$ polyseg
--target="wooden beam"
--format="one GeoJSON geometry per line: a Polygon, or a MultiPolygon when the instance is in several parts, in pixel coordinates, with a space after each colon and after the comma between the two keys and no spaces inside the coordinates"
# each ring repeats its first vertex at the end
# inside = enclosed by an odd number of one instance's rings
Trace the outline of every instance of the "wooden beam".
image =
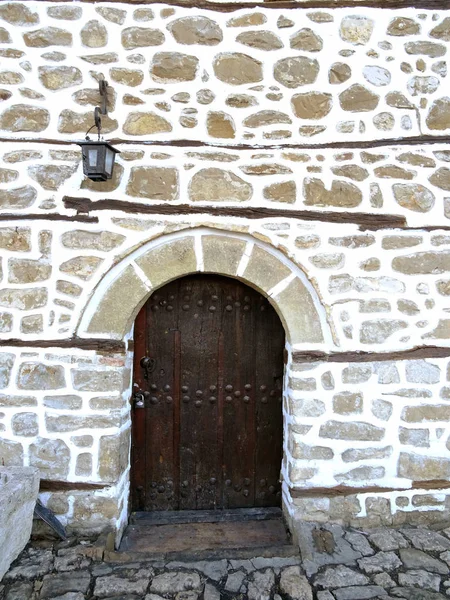
{"type": "Polygon", "coordinates": [[[92,211],[110,210],[142,215],[167,215],[171,216],[194,215],[237,217],[249,219],[274,218],[293,218],[308,221],[316,221],[343,224],[343,223],[359,225],[361,230],[368,230],[403,228],[407,227],[405,217],[397,215],[373,214],[355,212],[298,210],[263,207],[200,206],[184,204],[179,205],[173,204],[149,204],[113,199],[104,199],[93,201],[88,198],[82,198],[63,196],[63,202],[66,209],[75,209],[79,213],[87,214],[92,211]]]}
{"type": "Polygon", "coordinates": [[[342,485],[329,488],[325,487],[321,487],[304,489],[303,488],[289,487],[289,492],[293,498],[324,497],[331,497],[346,496],[360,494],[380,494],[394,492],[402,492],[412,490],[421,490],[423,489],[432,491],[437,490],[450,489],[450,481],[446,480],[429,480],[425,481],[413,481],[410,487],[406,488],[400,488],[373,486],[361,487],[353,487],[342,485]]]}
{"type": "Polygon", "coordinates": [[[319,362],[342,363],[353,363],[391,361],[413,360],[431,358],[446,358],[450,356],[450,347],[426,346],[421,346],[410,349],[386,352],[372,352],[360,351],[334,352],[328,353],[317,351],[298,351],[294,350],[292,353],[292,361],[295,363],[312,363],[319,362]]]}
{"type": "MultiPolygon", "coordinates": [[[[272,0],[248,2],[217,2],[204,0],[110,0],[111,3],[130,4],[148,4],[155,5],[160,4],[184,7],[207,9],[227,13],[243,9],[264,8],[293,9],[297,8],[308,9],[328,9],[344,7],[356,8],[363,7],[386,9],[410,8],[436,10],[444,10],[449,8],[449,0],[300,0],[296,1],[282,0],[272,0]]],[[[98,2],[98,0],[80,0],[80,2],[89,4],[98,2]]],[[[48,0],[52,2],[71,2],[74,0],[48,0]]]]}
{"type": "Polygon", "coordinates": [[[96,339],[92,338],[87,339],[75,337],[65,339],[47,340],[42,339],[36,340],[6,339],[0,340],[0,347],[38,348],[57,348],[68,349],[75,348],[85,350],[92,350],[100,352],[125,353],[126,349],[125,342],[119,340],[101,339],[96,339]]]}
{"type": "MultiPolygon", "coordinates": [[[[296,150],[353,149],[369,150],[375,148],[404,146],[444,144],[450,144],[450,135],[423,135],[398,138],[388,138],[364,141],[362,140],[331,142],[294,144],[283,141],[278,144],[242,144],[225,144],[196,140],[180,139],[160,141],[156,140],[143,140],[116,138],[112,138],[107,141],[114,145],[140,145],[154,147],[199,148],[236,151],[243,150],[254,151],[258,149],[262,151],[269,150],[279,150],[283,151],[296,150]]],[[[0,143],[37,143],[49,145],[74,146],[78,145],[77,141],[64,139],[42,138],[24,138],[0,137],[0,143]]],[[[266,5],[270,7],[272,3],[266,5]]]]}
{"type": "Polygon", "coordinates": [[[90,491],[108,488],[112,484],[103,484],[95,483],[79,482],[57,481],[43,480],[41,479],[40,483],[39,492],[60,492],[83,491],[90,491]]]}

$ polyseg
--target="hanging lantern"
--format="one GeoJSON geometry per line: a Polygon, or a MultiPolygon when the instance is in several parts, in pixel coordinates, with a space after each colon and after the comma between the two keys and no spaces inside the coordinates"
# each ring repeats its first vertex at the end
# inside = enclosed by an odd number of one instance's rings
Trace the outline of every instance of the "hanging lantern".
{"type": "Polygon", "coordinates": [[[105,181],[112,178],[115,156],[119,151],[107,142],[102,140],[94,141],[88,139],[77,143],[82,149],[83,171],[88,178],[94,181],[105,181]]]}
{"type": "Polygon", "coordinates": [[[105,181],[112,178],[115,159],[115,155],[121,152],[105,141],[100,139],[101,131],[101,115],[107,115],[107,91],[108,85],[105,80],[100,80],[99,85],[99,90],[102,102],[102,107],[96,107],[94,111],[94,124],[88,131],[84,141],[77,143],[82,149],[83,173],[90,179],[94,181],[105,181]],[[90,140],[87,134],[95,127],[98,129],[98,141],[90,140]]]}

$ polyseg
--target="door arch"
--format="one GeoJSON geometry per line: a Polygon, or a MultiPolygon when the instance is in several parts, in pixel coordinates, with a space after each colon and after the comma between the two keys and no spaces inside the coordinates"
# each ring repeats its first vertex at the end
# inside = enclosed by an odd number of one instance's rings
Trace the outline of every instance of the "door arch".
{"type": "Polygon", "coordinates": [[[134,390],[141,391],[144,407],[133,410],[133,441],[131,461],[132,510],[214,509],[281,505],[281,490],[279,479],[282,456],[282,406],[284,330],[278,315],[264,296],[237,280],[217,275],[196,274],[176,279],[153,293],[138,314],[135,324],[134,390]]]}

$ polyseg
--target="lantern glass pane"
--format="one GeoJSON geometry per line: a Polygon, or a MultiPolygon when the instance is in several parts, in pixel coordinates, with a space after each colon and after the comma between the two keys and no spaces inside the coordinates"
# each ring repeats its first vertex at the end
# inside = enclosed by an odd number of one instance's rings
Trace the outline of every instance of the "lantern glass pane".
{"type": "Polygon", "coordinates": [[[105,150],[106,153],[105,158],[105,171],[109,177],[112,175],[113,166],[114,162],[114,156],[115,154],[110,148],[106,147],[105,150]]]}
{"type": "Polygon", "coordinates": [[[88,151],[88,160],[89,166],[90,168],[94,168],[97,166],[97,162],[98,150],[93,148],[89,148],[88,151]]]}

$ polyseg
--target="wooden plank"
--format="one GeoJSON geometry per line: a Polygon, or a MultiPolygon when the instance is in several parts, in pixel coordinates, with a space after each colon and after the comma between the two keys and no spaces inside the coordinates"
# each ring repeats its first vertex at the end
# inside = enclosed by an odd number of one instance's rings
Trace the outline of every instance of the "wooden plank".
{"type": "Polygon", "coordinates": [[[239,509],[207,510],[169,511],[147,512],[136,512],[131,515],[131,522],[136,524],[145,525],[154,525],[175,524],[209,522],[233,522],[254,521],[276,519],[282,518],[282,513],[280,508],[276,507],[268,508],[243,508],[239,509]]]}
{"type": "Polygon", "coordinates": [[[125,353],[126,345],[124,341],[105,339],[86,338],[70,337],[72,338],[50,340],[38,339],[39,340],[4,339],[0,341],[0,347],[4,347],[8,346],[15,347],[50,348],[65,348],[63,349],[78,348],[84,350],[94,350],[99,352],[112,353],[125,353]]]}
{"type": "Polygon", "coordinates": [[[320,351],[292,351],[292,359],[294,363],[325,362],[336,362],[340,363],[365,362],[393,361],[434,358],[445,358],[450,356],[450,348],[446,347],[430,346],[421,346],[404,350],[385,352],[374,352],[358,351],[325,353],[320,351]]]}

